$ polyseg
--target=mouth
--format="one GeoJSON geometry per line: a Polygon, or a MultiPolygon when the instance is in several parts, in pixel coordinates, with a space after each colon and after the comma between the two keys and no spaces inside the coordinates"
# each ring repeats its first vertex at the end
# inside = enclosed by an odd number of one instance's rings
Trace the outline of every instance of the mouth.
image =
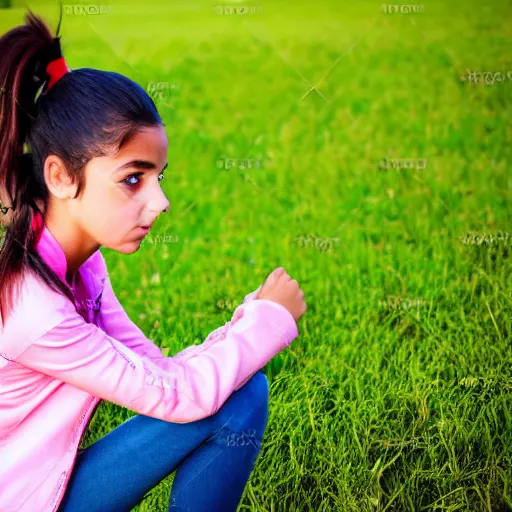
{"type": "Polygon", "coordinates": [[[151,227],[152,226],[139,226],[139,229],[145,234],[146,234],[150,231],[151,227]]]}

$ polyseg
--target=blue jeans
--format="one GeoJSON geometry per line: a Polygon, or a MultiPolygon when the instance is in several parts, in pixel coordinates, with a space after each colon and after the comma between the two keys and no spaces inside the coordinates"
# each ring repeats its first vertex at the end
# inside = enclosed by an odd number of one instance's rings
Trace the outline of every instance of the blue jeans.
{"type": "Polygon", "coordinates": [[[233,393],[218,411],[212,416],[188,423],[173,423],[142,415],[135,415],[78,454],[59,512],[129,512],[163,479],[176,470],[168,506],[160,512],[236,512],[259,452],[268,416],[268,379],[260,370],[242,387],[233,393]]]}

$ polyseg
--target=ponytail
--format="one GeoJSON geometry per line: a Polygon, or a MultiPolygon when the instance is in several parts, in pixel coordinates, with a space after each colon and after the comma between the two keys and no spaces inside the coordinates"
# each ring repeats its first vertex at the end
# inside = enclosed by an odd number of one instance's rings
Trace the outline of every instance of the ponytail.
{"type": "Polygon", "coordinates": [[[163,123],[153,102],[141,86],[118,73],[85,68],[69,71],[54,86],[47,70],[48,64],[60,58],[60,37],[54,37],[43,20],[28,10],[24,25],[13,28],[0,38],[0,186],[0,224],[4,225],[5,231],[0,241],[0,323],[2,327],[14,303],[15,290],[21,287],[24,270],[31,270],[55,291],[63,294],[74,302],[73,294],[39,255],[35,247],[42,230],[42,224],[49,199],[49,192],[44,179],[44,163],[48,154],[56,155],[62,159],[74,183],[78,184],[76,197],[83,192],[85,184],[84,169],[87,162],[94,157],[107,155],[113,145],[119,150],[139,129],[163,123]]]}
{"type": "Polygon", "coordinates": [[[0,214],[0,221],[6,226],[0,251],[0,319],[3,326],[9,310],[13,308],[13,294],[21,285],[23,269],[28,266],[41,276],[50,287],[60,291],[73,301],[73,295],[33,249],[36,233],[31,227],[36,223],[35,215],[38,208],[34,201],[36,197],[41,196],[41,182],[33,172],[33,160],[26,143],[29,136],[32,123],[37,114],[36,100],[47,80],[46,71],[47,64],[54,58],[55,46],[54,38],[46,24],[29,10],[25,17],[25,25],[14,28],[0,38],[0,53],[2,57],[0,65],[0,83],[2,84],[0,98],[0,189],[11,206],[2,204],[3,210],[0,214]]]}

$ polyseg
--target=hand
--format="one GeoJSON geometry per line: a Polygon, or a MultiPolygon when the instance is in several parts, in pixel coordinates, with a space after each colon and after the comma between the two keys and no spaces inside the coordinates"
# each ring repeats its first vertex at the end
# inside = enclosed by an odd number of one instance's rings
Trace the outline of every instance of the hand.
{"type": "Polygon", "coordinates": [[[266,279],[255,299],[265,299],[273,301],[285,307],[292,315],[296,322],[297,322],[307,309],[304,299],[304,293],[299,287],[298,282],[290,277],[282,267],[277,267],[266,279]]]}

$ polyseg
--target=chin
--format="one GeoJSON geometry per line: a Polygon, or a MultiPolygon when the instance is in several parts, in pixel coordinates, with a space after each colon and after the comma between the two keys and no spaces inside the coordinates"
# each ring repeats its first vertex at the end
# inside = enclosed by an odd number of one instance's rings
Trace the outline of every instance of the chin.
{"type": "Polygon", "coordinates": [[[105,246],[119,253],[124,254],[132,254],[138,251],[141,245],[142,239],[137,239],[132,241],[113,245],[105,246]]]}

